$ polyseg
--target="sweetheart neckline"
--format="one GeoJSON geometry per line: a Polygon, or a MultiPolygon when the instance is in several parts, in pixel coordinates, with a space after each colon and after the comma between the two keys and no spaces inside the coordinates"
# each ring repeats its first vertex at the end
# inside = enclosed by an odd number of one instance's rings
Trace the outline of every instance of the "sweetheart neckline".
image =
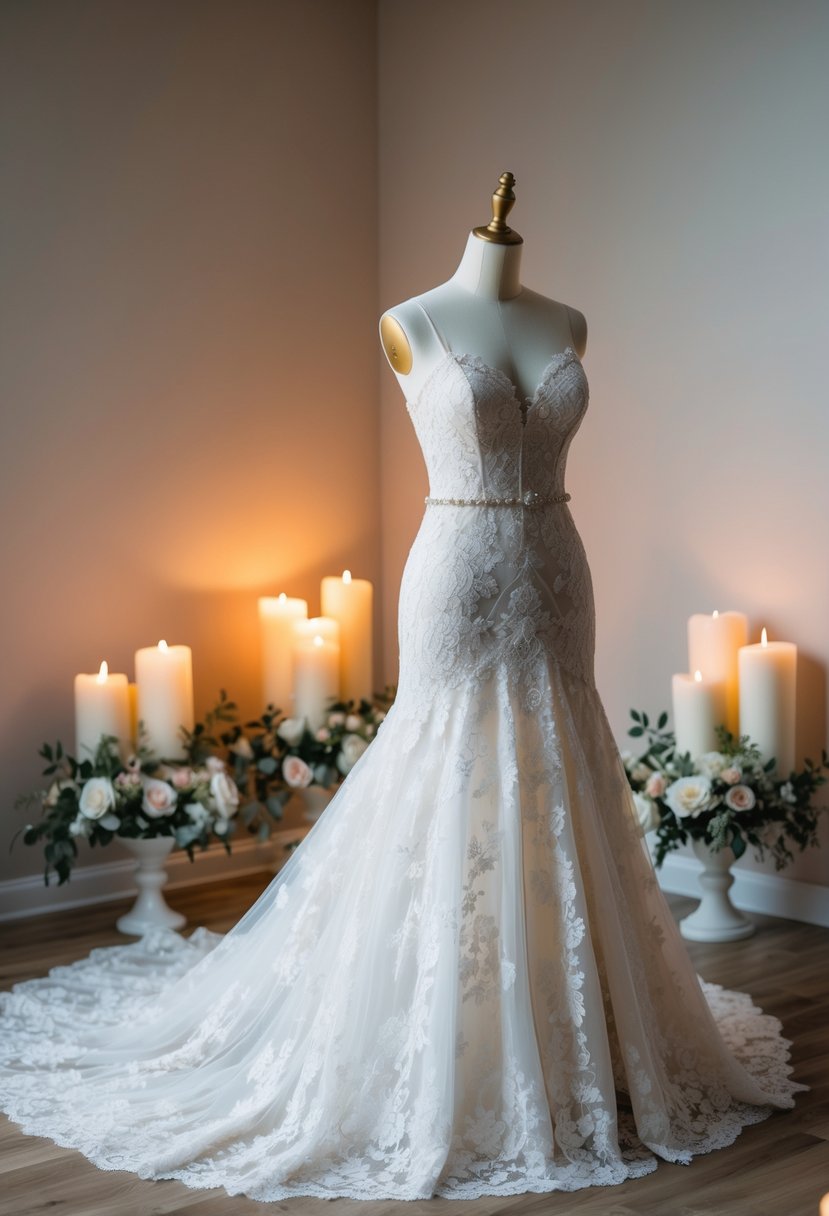
{"type": "Polygon", "coordinates": [[[521,412],[526,408],[528,412],[538,403],[539,395],[545,387],[552,369],[560,363],[571,358],[583,368],[581,360],[572,345],[568,344],[563,351],[554,353],[544,368],[539,381],[532,393],[528,396],[521,396],[518,388],[503,369],[489,364],[479,355],[466,352],[445,351],[442,357],[430,371],[412,400],[406,399],[406,404],[411,410],[418,405],[427,387],[437,372],[449,357],[458,365],[465,360],[479,364],[494,375],[501,378],[507,387],[513,400],[521,412]]]}

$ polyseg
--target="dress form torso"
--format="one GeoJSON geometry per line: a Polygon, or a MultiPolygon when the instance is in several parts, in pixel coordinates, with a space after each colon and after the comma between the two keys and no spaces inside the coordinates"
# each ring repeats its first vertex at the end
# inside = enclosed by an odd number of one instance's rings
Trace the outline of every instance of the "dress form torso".
{"type": "Polygon", "coordinates": [[[530,398],[552,356],[570,347],[581,357],[586,345],[586,321],[580,312],[521,286],[520,275],[522,244],[499,244],[480,239],[473,231],[470,235],[457,272],[446,282],[389,310],[381,319],[380,328],[386,354],[407,399],[414,399],[446,351],[476,354],[490,366],[501,370],[511,381],[521,399],[530,398]],[[394,326],[402,333],[403,352],[388,336],[394,326]]]}

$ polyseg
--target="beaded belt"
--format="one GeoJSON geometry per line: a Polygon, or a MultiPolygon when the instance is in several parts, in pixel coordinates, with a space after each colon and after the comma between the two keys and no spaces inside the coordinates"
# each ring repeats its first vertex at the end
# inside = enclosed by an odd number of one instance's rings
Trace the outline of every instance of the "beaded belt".
{"type": "Polygon", "coordinates": [[[553,495],[542,495],[534,491],[527,491],[519,498],[479,498],[473,499],[453,498],[449,497],[445,498],[426,496],[425,501],[426,506],[437,506],[441,505],[456,506],[520,507],[533,509],[552,504],[569,502],[572,496],[568,493],[553,495]]]}

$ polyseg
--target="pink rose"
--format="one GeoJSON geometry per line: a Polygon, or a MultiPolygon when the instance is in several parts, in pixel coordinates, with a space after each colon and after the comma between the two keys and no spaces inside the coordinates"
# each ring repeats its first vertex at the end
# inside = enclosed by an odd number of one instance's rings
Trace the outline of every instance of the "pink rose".
{"type": "Polygon", "coordinates": [[[287,756],[282,765],[282,774],[287,784],[294,788],[304,788],[311,784],[313,777],[312,769],[299,757],[295,756],[287,756]]]}
{"type": "Polygon", "coordinates": [[[173,772],[171,778],[172,785],[177,789],[183,789],[187,788],[193,784],[193,772],[188,766],[181,768],[176,768],[173,772]]]}
{"type": "Polygon", "coordinates": [[[720,777],[726,784],[735,785],[742,779],[742,771],[736,766],[733,765],[726,768],[720,773],[720,777]]]}
{"type": "Polygon", "coordinates": [[[731,787],[727,792],[725,796],[725,802],[729,809],[736,811],[745,811],[750,810],[756,805],[756,799],[754,794],[750,787],[738,784],[731,787]]]}
{"type": "Polygon", "coordinates": [[[667,784],[663,774],[659,772],[652,772],[645,785],[645,791],[648,796],[652,798],[659,798],[664,794],[667,784]]]}
{"type": "Polygon", "coordinates": [[[177,805],[177,792],[169,783],[155,779],[148,779],[144,786],[144,794],[142,808],[147,816],[151,818],[159,818],[173,815],[177,805]]]}

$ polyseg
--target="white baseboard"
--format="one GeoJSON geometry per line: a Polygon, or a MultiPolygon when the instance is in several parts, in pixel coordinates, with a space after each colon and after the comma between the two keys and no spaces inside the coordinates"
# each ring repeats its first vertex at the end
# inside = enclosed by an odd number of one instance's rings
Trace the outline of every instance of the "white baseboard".
{"type": "MultiPolygon", "coordinates": [[[[127,898],[138,892],[133,880],[135,862],[128,858],[96,865],[74,867],[70,881],[66,884],[45,886],[41,874],[0,882],[0,922],[8,921],[127,898]]],[[[182,850],[173,852],[167,863],[168,882],[164,891],[234,877],[274,868],[276,862],[288,856],[285,846],[303,836],[304,829],[286,829],[274,833],[268,842],[261,844],[252,835],[232,840],[232,852],[229,856],[220,844],[215,843],[203,852],[197,851],[193,863],[182,850]]]]}
{"type": "MultiPolygon", "coordinates": [[[[762,872],[742,869],[738,866],[732,871],[736,880],[730,892],[734,905],[743,910],[829,927],[829,888],[762,872]]],[[[657,872],[660,885],[665,892],[699,898],[700,891],[697,879],[703,866],[694,858],[675,854],[668,857],[657,872]]]]}
{"type": "MultiPolygon", "coordinates": [[[[0,883],[0,922],[123,899],[135,894],[133,860],[125,859],[93,866],[75,867],[70,883],[46,887],[39,874],[0,883]]],[[[273,868],[277,859],[286,857],[285,845],[301,837],[303,829],[288,829],[275,833],[267,843],[259,844],[254,837],[246,837],[233,842],[229,857],[220,845],[213,845],[191,863],[184,852],[172,853],[167,865],[169,878],[166,890],[239,876],[273,868]]],[[[731,892],[734,903],[741,909],[829,927],[829,888],[822,886],[736,867],[735,882],[731,892]]],[[[702,866],[695,858],[672,855],[657,872],[661,888],[668,893],[699,897],[698,876],[702,866]]]]}

